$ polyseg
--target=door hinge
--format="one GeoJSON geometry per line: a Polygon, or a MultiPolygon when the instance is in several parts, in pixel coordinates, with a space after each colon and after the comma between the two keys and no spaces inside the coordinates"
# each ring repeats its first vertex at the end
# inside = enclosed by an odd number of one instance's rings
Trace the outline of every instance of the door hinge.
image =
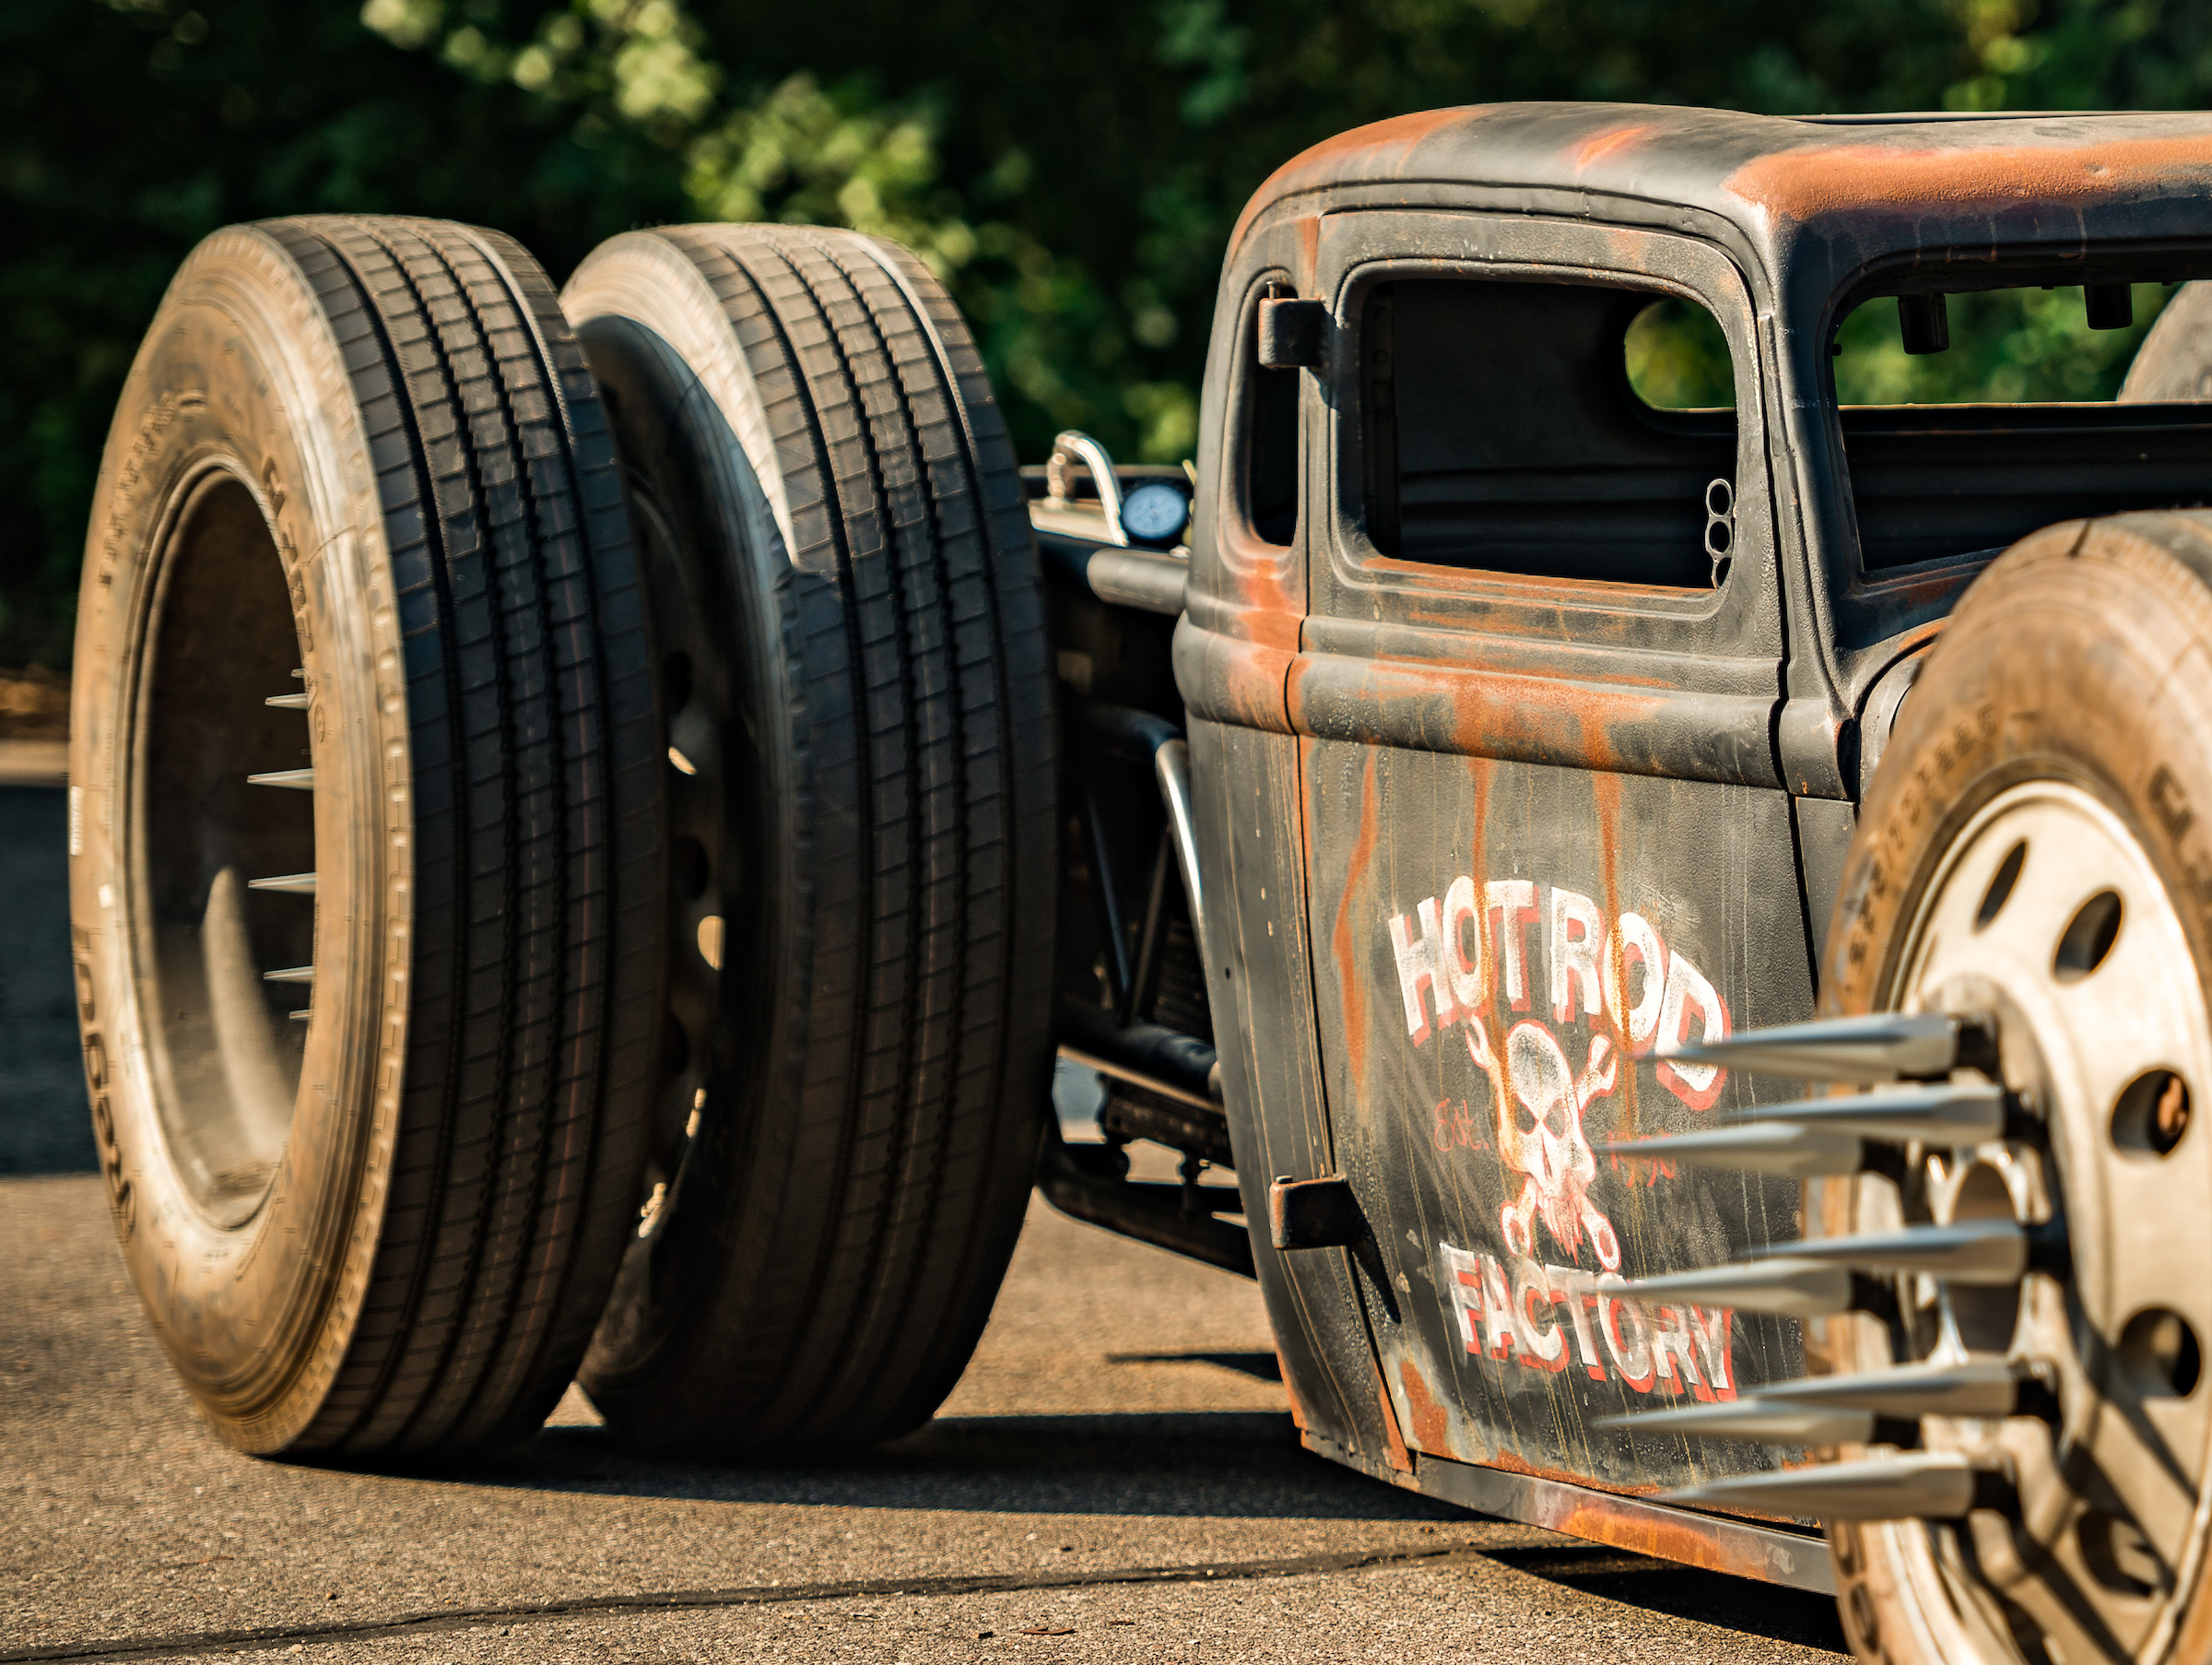
{"type": "Polygon", "coordinates": [[[1329,317],[1326,303],[1316,299],[1264,299],[1258,305],[1257,358],[1262,368],[1279,369],[1319,368],[1323,362],[1325,337],[1329,317]]]}

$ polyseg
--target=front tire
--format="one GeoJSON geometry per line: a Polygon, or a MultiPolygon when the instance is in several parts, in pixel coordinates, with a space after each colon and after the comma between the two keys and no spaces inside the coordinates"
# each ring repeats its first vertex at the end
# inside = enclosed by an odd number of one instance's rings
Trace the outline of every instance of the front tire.
{"type": "Polygon", "coordinates": [[[1896,1320],[1851,1319],[1842,1368],[1999,1355],[2037,1371],[2057,1409],[2000,1419],[1923,1418],[1922,1441],[2000,1474],[2014,1501],[1951,1523],[1912,1520],[1830,1526],[1842,1613],[1858,1656],[1893,1665],[2204,1659],[2212,1633],[2204,1567],[2212,1491],[2212,1401],[2202,1350],[2212,1338],[2212,1142],[2196,1115],[2212,1085],[2212,517],[2166,513],[2051,527],[2007,552],[1970,591],[1920,676],[1868,792],[1840,893],[1822,1002],[1835,1015],[1900,1010],[1985,1014],[1995,1022],[2004,1081],[2025,1104],[2031,1131],[1967,1151],[1911,1148],[1900,1179],[1862,1178],[1813,1201],[1824,1235],[2005,1215],[2064,1235],[2065,1265],[1992,1288],[1900,1280],[1896,1320]]]}
{"type": "Polygon", "coordinates": [[[507,1444],[536,1428],[572,1376],[619,1258],[633,1199],[658,976],[659,837],[650,681],[619,482],[594,387],[542,271],[504,236],[432,221],[320,217],[229,229],[202,242],[176,277],[132,370],[103,461],[79,607],[69,815],[73,927],[82,1033],[96,1135],[125,1261],[162,1346],[206,1419],[233,1446],[270,1454],[431,1458],[507,1444]]]}

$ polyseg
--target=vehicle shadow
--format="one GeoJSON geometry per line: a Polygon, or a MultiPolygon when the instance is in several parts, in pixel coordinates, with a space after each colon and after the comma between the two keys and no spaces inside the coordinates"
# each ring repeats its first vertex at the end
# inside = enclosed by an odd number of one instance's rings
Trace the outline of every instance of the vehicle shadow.
{"type": "Polygon", "coordinates": [[[659,1458],[627,1447],[597,1427],[555,1426],[509,1456],[443,1469],[423,1479],[538,1491],[792,1506],[1077,1515],[1423,1521],[1468,1520],[1465,1511],[1376,1482],[1304,1451],[1287,1413],[1225,1411],[938,1418],[912,1435],[882,1446],[752,1463],[659,1458]]]}
{"type": "Polygon", "coordinates": [[[640,1455],[595,1427],[553,1426],[508,1458],[443,1470],[425,1480],[543,1492],[806,1506],[1057,1515],[1434,1523],[1445,1543],[1462,1528],[1477,1553],[1514,1570],[1591,1596],[1785,1643],[1848,1654],[1832,1599],[1702,1571],[1600,1545],[1527,1541],[1522,1529],[1382,1484],[1304,1451],[1288,1414],[1229,1411],[940,1418],[900,1442],[800,1461],[704,1463],[640,1455]]]}
{"type": "Polygon", "coordinates": [[[1785,1588],[1594,1545],[1559,1547],[1504,1547],[1483,1552],[1490,1559],[1547,1581],[1641,1609],[1764,1636],[1768,1639],[1848,1655],[1849,1646],[1832,1597],[1785,1588]]]}

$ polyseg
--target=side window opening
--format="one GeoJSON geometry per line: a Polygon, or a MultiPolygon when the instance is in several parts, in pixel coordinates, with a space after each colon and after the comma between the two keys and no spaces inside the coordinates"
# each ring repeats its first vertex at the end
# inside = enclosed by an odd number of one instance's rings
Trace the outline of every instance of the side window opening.
{"type": "Polygon", "coordinates": [[[2183,330],[2151,337],[2178,284],[2077,281],[2069,284],[1866,295],[1845,312],[1830,342],[1832,381],[1864,567],[1871,572],[1939,560],[1993,556],[2024,535],[2060,521],[2147,508],[2203,506],[2212,496],[2212,408],[2195,374],[2158,373],[2187,369],[2183,330]]]}
{"type": "Polygon", "coordinates": [[[1301,374],[1299,371],[1261,368],[1257,360],[1257,307],[1247,327],[1243,368],[1242,480],[1246,523],[1263,543],[1286,548],[1294,543],[1299,515],[1299,411],[1301,374]]]}
{"type": "Polygon", "coordinates": [[[1701,308],[1644,290],[1598,285],[1448,278],[1401,279],[1371,287],[1361,305],[1359,396],[1364,529],[1380,553],[1426,564],[1568,580],[1706,590],[1724,577],[1737,449],[1733,370],[1719,323],[1701,308]]]}

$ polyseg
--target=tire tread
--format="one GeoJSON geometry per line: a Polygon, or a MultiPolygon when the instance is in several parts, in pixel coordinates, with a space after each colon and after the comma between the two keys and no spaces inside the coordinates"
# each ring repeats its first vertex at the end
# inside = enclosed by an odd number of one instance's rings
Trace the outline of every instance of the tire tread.
{"type": "Polygon", "coordinates": [[[415,917],[407,1063],[391,1189],[364,1307],[330,1395],[297,1448],[357,1456],[447,1453],[508,1444],[536,1427],[567,1384],[620,1254],[640,1140],[634,1103],[657,951],[655,825],[615,810],[616,779],[650,778],[651,689],[611,443],[572,339],[564,363],[547,344],[568,339],[543,274],[505,239],[435,221],[315,216],[263,226],[312,277],[341,334],[357,395],[372,420],[406,649],[412,776],[415,917]]]}
{"type": "Polygon", "coordinates": [[[966,1365],[1004,1273],[1030,1187],[1048,1069],[1053,824],[1049,666],[1021,489],[984,379],[956,312],[913,304],[939,291],[933,278],[896,267],[883,246],[847,232],[803,228],[693,226],[654,232],[691,262],[721,305],[759,392],[782,471],[794,545],[785,650],[806,706],[793,714],[803,823],[805,1010],[768,1072],[789,1071],[795,1113],[761,1119],[715,1203],[729,1215],[723,1251],[703,1228],[689,1242],[723,1261],[650,1310],[651,1339],[595,1348],[583,1379],[613,1428],[642,1443],[712,1450],[888,1438],[926,1419],[966,1365]]]}

